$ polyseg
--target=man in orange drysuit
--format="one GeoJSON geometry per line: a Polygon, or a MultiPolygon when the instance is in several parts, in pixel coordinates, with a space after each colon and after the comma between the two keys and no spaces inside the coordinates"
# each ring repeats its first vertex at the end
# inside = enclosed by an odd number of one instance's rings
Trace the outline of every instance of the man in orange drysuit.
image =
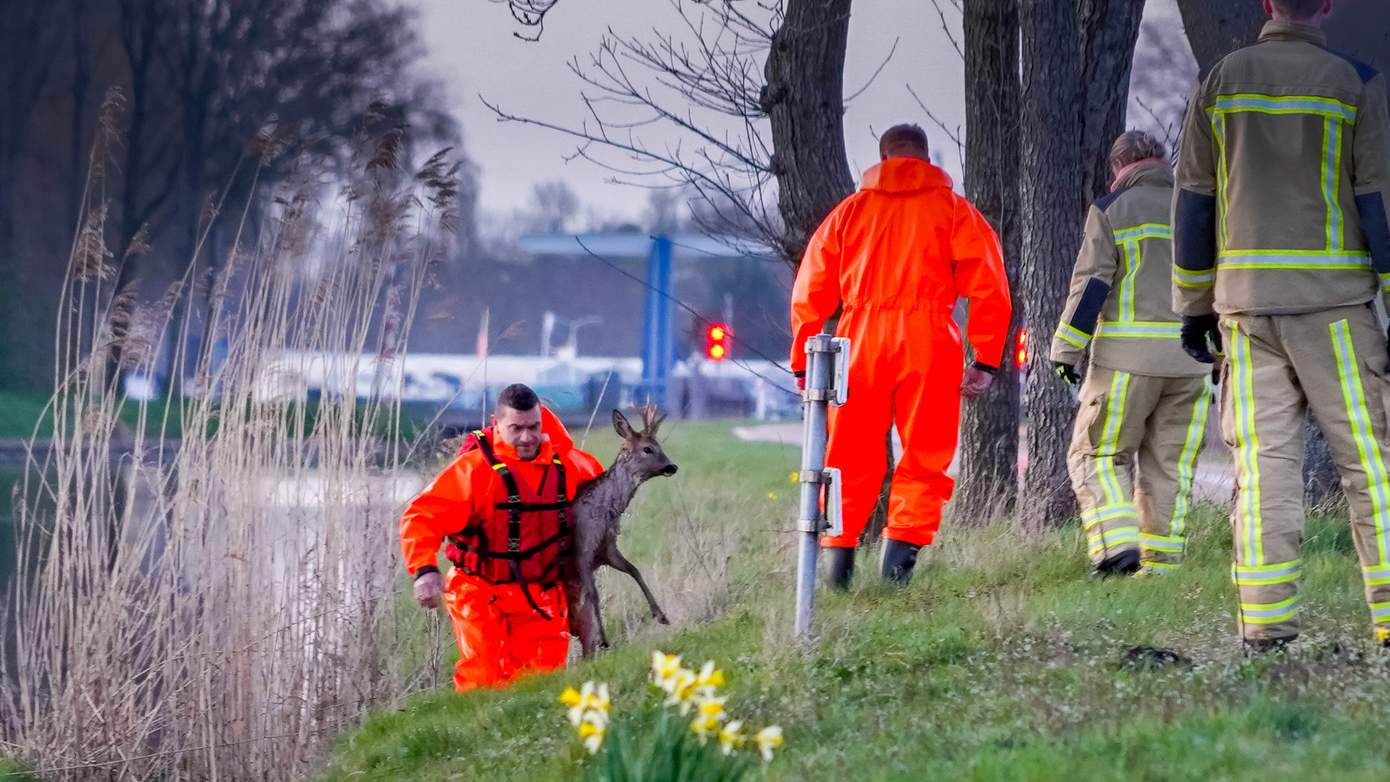
{"type": "Polygon", "coordinates": [[[952,191],[951,177],[928,161],[927,135],[916,125],[898,125],[885,132],[880,141],[881,163],[865,172],[862,188],[839,204],[814,233],[803,258],[792,294],[792,368],[803,388],[807,359],[803,346],[840,309],[837,335],[852,339],[848,404],[830,410],[826,465],[842,471],[843,536],[822,538],[829,555],[831,585],[846,589],[852,574],[854,551],[876,503],[885,471],[888,428],[896,423],[905,449],[893,475],[881,573],[886,580],[909,581],[920,547],[932,543],[954,483],[946,473],[956,450],[961,395],[974,397],[986,391],[1003,358],[1012,310],[998,237],[975,207],[952,191]],[[977,360],[965,369],[960,332],[951,315],[960,296],[969,300],[968,336],[977,360]]]}
{"type": "Polygon", "coordinates": [[[601,474],[602,466],[591,456],[577,449],[557,417],[542,407],[534,391],[523,385],[512,385],[499,396],[492,426],[472,434],[459,456],[411,502],[402,516],[400,528],[405,565],[415,579],[414,596],[422,608],[437,609],[442,594],[455,631],[460,652],[453,679],[457,690],[505,685],[522,673],[563,668],[569,649],[567,609],[561,581],[569,550],[568,506],[579,486],[601,474]],[[454,565],[443,580],[436,565],[439,547],[448,539],[447,557],[454,565]]]}

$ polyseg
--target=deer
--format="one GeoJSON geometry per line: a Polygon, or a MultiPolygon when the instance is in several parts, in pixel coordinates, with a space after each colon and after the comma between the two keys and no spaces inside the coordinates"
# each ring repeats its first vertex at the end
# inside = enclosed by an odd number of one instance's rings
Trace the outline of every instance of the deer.
{"type": "Polygon", "coordinates": [[[596,650],[610,648],[603,625],[595,576],[599,567],[606,565],[626,574],[639,585],[656,622],[670,624],[638,569],[623,555],[618,546],[622,516],[641,485],[651,478],[674,476],[679,469],[666,455],[656,437],[659,427],[666,418],[651,405],[641,410],[642,431],[636,431],[621,411],[613,410],[612,425],[623,442],[612,464],[597,478],[579,487],[571,507],[571,556],[564,582],[565,595],[569,606],[570,633],[580,639],[583,658],[591,657],[596,650]]]}

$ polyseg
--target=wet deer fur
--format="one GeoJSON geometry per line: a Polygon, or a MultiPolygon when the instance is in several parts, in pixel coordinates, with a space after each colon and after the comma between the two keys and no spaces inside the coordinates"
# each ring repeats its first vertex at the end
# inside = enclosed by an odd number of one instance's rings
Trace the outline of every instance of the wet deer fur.
{"type": "Polygon", "coordinates": [[[635,430],[621,412],[613,410],[613,427],[624,443],[612,465],[599,477],[579,488],[572,506],[572,554],[564,585],[569,608],[570,633],[580,639],[583,656],[591,656],[595,650],[609,646],[603,626],[595,574],[599,567],[606,565],[629,575],[641,589],[656,621],[665,624],[669,623],[638,568],[625,558],[618,547],[622,516],[641,484],[652,477],[676,475],[677,466],[669,460],[655,437],[665,417],[649,406],[641,411],[642,431],[635,430]]]}

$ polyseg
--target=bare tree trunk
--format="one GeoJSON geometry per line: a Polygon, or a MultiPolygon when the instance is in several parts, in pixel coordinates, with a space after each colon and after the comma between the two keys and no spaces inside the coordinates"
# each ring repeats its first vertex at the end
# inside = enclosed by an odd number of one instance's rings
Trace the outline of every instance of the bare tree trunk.
{"type": "MultiPolygon", "coordinates": [[[[1000,235],[1011,289],[1018,290],[1021,231],[1018,184],[1020,144],[1019,20],[1016,0],[967,0],[963,9],[966,87],[966,128],[965,193],[1000,235]]],[[[953,518],[957,524],[978,525],[1012,513],[1017,498],[1020,403],[1019,374],[1010,349],[990,390],[984,397],[964,402],[961,421],[960,478],[953,506],[953,518]]],[[[1015,346],[1022,319],[1022,311],[1016,302],[1007,345],[1015,346]]]]}
{"type": "Polygon", "coordinates": [[[849,168],[843,132],[843,74],[851,1],[847,0],[788,0],[783,23],[773,38],[765,69],[766,83],[761,99],[763,109],[768,113],[774,149],[772,168],[778,182],[779,211],[784,223],[783,252],[793,266],[798,265],[810,236],[829,212],[854,189],[854,180],[849,168]]]}
{"type": "Polygon", "coordinates": [[[1213,2],[1209,0],[1177,0],[1187,37],[1199,66],[1200,73],[1204,75],[1223,57],[1235,49],[1254,42],[1262,25],[1267,19],[1259,2],[1213,2]]]}
{"type": "MultiPolygon", "coordinates": [[[[1076,0],[1075,4],[1046,0],[1021,0],[1022,64],[1022,126],[1031,130],[1022,137],[1021,202],[1024,210],[1021,290],[1025,320],[1037,343],[1058,324],[1088,200],[1102,192],[1107,182],[1100,167],[1101,152],[1122,128],[1133,54],[1144,0],[1076,0]]],[[[1025,394],[1028,464],[1023,481],[1027,501],[1019,507],[1019,521],[1027,530],[1048,528],[1075,514],[1075,506],[1066,470],[1065,449],[1074,413],[1072,398],[1062,383],[1053,382],[1045,351],[1034,350],[1029,358],[1029,381],[1025,394]]]]}

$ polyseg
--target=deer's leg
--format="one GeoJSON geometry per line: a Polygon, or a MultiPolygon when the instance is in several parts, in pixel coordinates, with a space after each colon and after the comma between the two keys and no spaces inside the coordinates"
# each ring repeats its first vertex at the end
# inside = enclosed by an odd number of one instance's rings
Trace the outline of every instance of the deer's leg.
{"type": "Polygon", "coordinates": [[[628,560],[624,556],[617,548],[616,542],[612,542],[607,548],[605,555],[606,562],[612,567],[630,576],[637,584],[643,593],[654,618],[661,624],[669,624],[669,620],[659,606],[638,568],[628,560]]]}
{"type": "Polygon", "coordinates": [[[583,584],[586,612],[597,635],[599,648],[606,649],[610,647],[605,631],[601,613],[599,595],[596,585],[595,574],[593,570],[588,570],[580,574],[583,584]]]}

